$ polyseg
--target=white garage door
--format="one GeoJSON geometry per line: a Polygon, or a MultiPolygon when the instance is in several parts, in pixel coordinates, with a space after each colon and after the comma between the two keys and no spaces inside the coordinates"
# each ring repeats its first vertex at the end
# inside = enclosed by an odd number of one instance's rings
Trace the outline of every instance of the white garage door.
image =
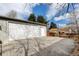
{"type": "Polygon", "coordinates": [[[30,25],[32,24],[26,25],[21,24],[9,23],[9,36],[10,40],[19,39],[24,39],[28,38],[37,37],[46,36],[46,27],[42,26],[42,27],[35,25],[30,25]]]}
{"type": "Polygon", "coordinates": [[[25,39],[27,35],[27,33],[26,26],[21,24],[19,24],[9,23],[9,37],[13,39],[25,39]]]}

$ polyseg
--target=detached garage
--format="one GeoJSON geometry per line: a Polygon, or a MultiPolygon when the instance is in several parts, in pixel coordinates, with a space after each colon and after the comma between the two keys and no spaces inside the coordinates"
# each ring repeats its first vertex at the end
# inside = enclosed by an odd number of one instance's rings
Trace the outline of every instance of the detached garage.
{"type": "Polygon", "coordinates": [[[1,41],[14,40],[23,39],[37,37],[42,37],[47,35],[46,24],[39,24],[41,23],[27,21],[16,19],[6,17],[0,16],[0,30],[1,28],[0,33],[0,37],[1,35],[0,39],[1,41]]]}

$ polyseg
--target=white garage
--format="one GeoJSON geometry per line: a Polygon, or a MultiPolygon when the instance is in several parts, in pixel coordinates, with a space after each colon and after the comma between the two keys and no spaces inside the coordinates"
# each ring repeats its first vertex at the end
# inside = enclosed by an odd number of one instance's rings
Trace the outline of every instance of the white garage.
{"type": "MultiPolygon", "coordinates": [[[[12,19],[12,18],[2,17],[2,16],[0,16],[0,25],[4,25],[0,27],[3,29],[2,31],[5,32],[6,35],[8,35],[8,40],[15,40],[15,39],[26,39],[26,38],[33,38],[33,37],[42,37],[47,35],[46,24],[40,24],[35,22],[28,22],[29,21],[19,20],[19,19],[12,19]],[[5,23],[2,23],[2,22],[5,22],[5,23]]],[[[2,38],[1,40],[3,40],[2,38]]],[[[6,37],[5,37],[6,38],[6,37]]],[[[6,40],[7,40],[7,39],[6,40]]]]}

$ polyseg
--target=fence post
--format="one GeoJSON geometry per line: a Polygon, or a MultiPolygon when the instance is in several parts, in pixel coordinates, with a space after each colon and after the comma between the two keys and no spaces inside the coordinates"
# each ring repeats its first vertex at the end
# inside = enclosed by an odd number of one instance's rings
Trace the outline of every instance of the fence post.
{"type": "Polygon", "coordinates": [[[0,41],[0,56],[2,56],[2,41],[0,41]]]}

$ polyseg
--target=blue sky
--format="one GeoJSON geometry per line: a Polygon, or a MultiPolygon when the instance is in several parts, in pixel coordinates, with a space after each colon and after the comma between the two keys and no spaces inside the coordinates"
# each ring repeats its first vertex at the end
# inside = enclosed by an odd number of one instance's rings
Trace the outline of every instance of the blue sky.
{"type": "Polygon", "coordinates": [[[35,6],[33,9],[33,13],[37,16],[39,16],[40,15],[45,17],[46,13],[48,10],[48,5],[46,4],[42,4],[35,6]]]}
{"type": "MultiPolygon", "coordinates": [[[[61,19],[57,21],[55,21],[55,17],[63,16],[63,15],[67,13],[71,13],[73,11],[73,7],[72,4],[69,4],[69,8],[67,12],[68,5],[59,10],[58,11],[56,14],[52,15],[50,20],[49,21],[49,22],[53,22],[57,24],[59,28],[60,27],[61,27],[63,26],[59,26],[59,24],[64,26],[66,24],[70,23],[70,19],[67,18],[61,19]]],[[[45,17],[44,18],[48,21],[47,17],[46,16],[46,15],[50,8],[50,6],[46,4],[42,4],[35,6],[33,9],[33,13],[37,16],[41,15],[45,17]]],[[[74,8],[77,8],[75,6],[75,2],[73,5],[74,5],[74,8]]],[[[51,13],[55,13],[53,11],[53,8],[51,13]]]]}
{"type": "MultiPolygon", "coordinates": [[[[49,6],[46,4],[41,4],[36,6],[33,8],[33,13],[37,16],[41,15],[44,16],[45,19],[47,20],[46,14],[48,10],[49,12],[49,6]]],[[[56,15],[52,16],[52,20],[51,18],[49,22],[53,22],[57,24],[57,25],[60,24],[68,24],[69,22],[69,20],[67,19],[62,19],[58,21],[55,21],[54,18],[55,16],[59,16],[64,14],[67,8],[66,6],[65,8],[59,11],[56,15]],[[64,12],[61,12],[62,11],[64,12]]],[[[72,11],[72,7],[70,5],[69,11],[72,11]]],[[[53,14],[53,9],[52,12],[53,14]]]]}
{"type": "MultiPolygon", "coordinates": [[[[48,21],[56,23],[57,25],[60,24],[60,26],[57,27],[61,27],[64,26],[71,21],[69,20],[68,16],[69,16],[70,12],[72,12],[73,11],[72,5],[70,3],[69,10],[67,14],[67,8],[68,6],[67,6],[68,4],[66,4],[66,6],[64,8],[60,8],[65,5],[63,3],[56,4],[55,2],[54,4],[50,4],[49,6],[48,4],[45,4],[46,3],[38,4],[37,2],[36,4],[30,3],[30,4],[28,3],[28,4],[25,4],[23,3],[23,4],[19,4],[18,3],[16,4],[16,3],[8,3],[7,5],[6,3],[0,3],[0,15],[7,16],[7,14],[9,14],[9,13],[11,10],[13,10],[17,12],[17,18],[19,18],[19,19],[27,20],[29,16],[31,13],[34,13],[37,16],[41,15],[41,16],[44,16],[45,19],[48,21]],[[61,25],[63,25],[61,26],[61,25]]],[[[74,4],[75,8],[77,8],[78,9],[79,8],[79,4],[74,4]]]]}

